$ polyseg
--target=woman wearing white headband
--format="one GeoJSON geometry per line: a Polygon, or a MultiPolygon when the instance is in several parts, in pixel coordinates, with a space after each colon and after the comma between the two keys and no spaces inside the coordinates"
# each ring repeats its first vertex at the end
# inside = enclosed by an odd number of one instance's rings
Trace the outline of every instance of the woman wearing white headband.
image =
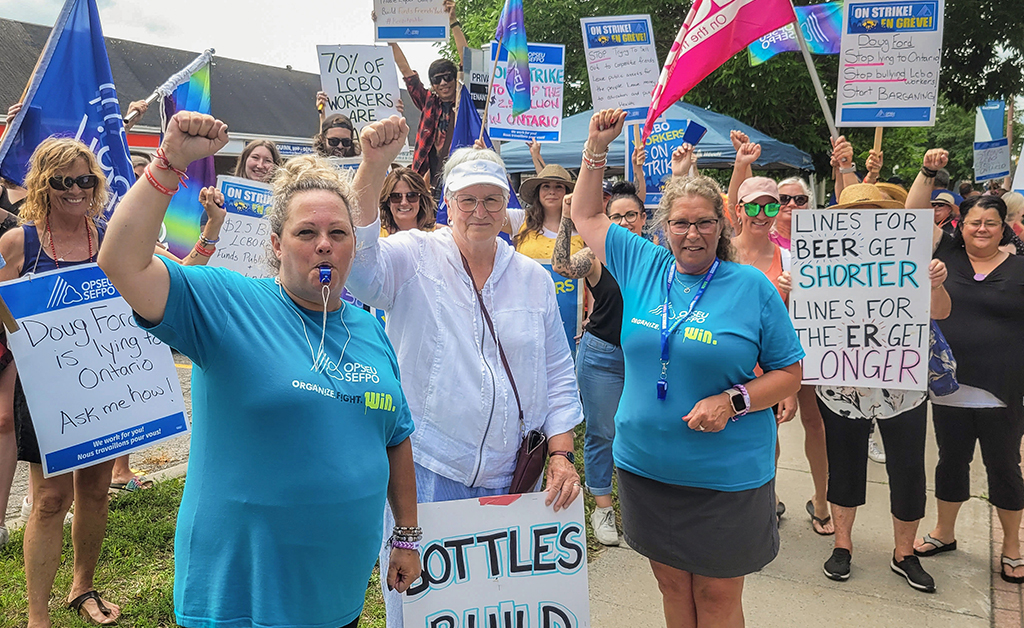
{"type": "MultiPolygon", "coordinates": [[[[362,210],[356,220],[358,249],[347,287],[360,301],[387,311],[387,333],[395,348],[405,391],[417,429],[412,438],[416,469],[418,498],[421,503],[508,494],[523,433],[537,428],[548,437],[550,461],[547,467],[547,503],[557,509],[568,506],[582,491],[574,464],[573,429],[583,418],[568,344],[558,312],[553,282],[548,272],[497,238],[507,218],[509,190],[505,168],[497,154],[487,149],[465,148],[454,152],[446,164],[444,193],[452,226],[431,232],[403,231],[381,241],[377,199],[388,167],[403,145],[405,122],[394,117],[367,126],[362,130],[363,160],[354,181],[362,210]]],[[[386,592],[389,626],[401,626],[401,600],[386,592]]]]}

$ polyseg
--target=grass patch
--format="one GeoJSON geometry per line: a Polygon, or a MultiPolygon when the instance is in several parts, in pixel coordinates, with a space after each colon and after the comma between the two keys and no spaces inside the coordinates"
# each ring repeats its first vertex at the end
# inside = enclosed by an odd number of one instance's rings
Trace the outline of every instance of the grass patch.
{"type": "MultiPolygon", "coordinates": [[[[107,531],[96,572],[95,587],[108,599],[122,607],[120,626],[130,628],[168,628],[177,626],[173,611],[173,544],[176,519],[184,484],[182,479],[157,483],[151,490],[121,495],[111,502],[107,531]]],[[[22,529],[13,533],[10,542],[0,550],[0,627],[20,627],[27,626],[27,602],[24,570],[22,529]]],[[[50,601],[51,618],[54,628],[80,628],[89,625],[67,608],[65,603],[72,579],[73,552],[71,542],[71,529],[68,525],[65,529],[61,560],[50,601]]],[[[385,609],[380,589],[379,571],[375,568],[369,580],[360,626],[368,628],[385,628],[385,609]]],[[[585,428],[583,424],[576,428],[575,448],[577,469],[583,482],[583,437],[585,428]]],[[[593,560],[604,549],[587,530],[588,560],[593,560]]],[[[585,515],[588,519],[595,506],[593,496],[584,494],[585,515]]],[[[618,508],[617,487],[613,481],[613,504],[618,508]]]]}

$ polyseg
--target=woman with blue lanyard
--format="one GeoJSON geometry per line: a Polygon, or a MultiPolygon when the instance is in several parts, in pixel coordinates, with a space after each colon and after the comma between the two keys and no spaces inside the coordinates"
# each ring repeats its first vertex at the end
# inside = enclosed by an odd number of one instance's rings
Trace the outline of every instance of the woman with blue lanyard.
{"type": "Polygon", "coordinates": [[[779,546],[775,502],[775,420],[770,407],[799,390],[803,352],[779,294],[760,270],[734,262],[720,189],[714,181],[702,176],[671,180],[653,220],[665,230],[668,248],[660,247],[611,222],[601,207],[601,183],[608,147],[621,131],[625,115],[621,110],[605,110],[593,115],[572,205],[572,219],[581,235],[621,288],[623,303],[621,342],[625,363],[625,386],[615,419],[614,461],[617,468],[624,535],[628,544],[649,559],[662,594],[668,626],[743,626],[742,579],[775,559],[779,546]],[[765,373],[755,377],[753,368],[760,363],[765,373]]]}

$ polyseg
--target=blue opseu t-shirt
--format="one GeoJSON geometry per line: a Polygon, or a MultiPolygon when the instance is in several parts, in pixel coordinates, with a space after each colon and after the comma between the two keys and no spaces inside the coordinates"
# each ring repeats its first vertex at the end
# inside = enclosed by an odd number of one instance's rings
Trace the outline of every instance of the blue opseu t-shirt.
{"type": "Polygon", "coordinates": [[[311,370],[323,329],[323,312],[300,309],[272,279],[255,280],[221,268],[187,267],[165,260],[171,281],[164,319],[148,331],[193,359],[193,425],[187,482],[178,516],[175,543],[174,605],[178,624],[189,627],[275,627],[336,628],[352,622],[361,612],[367,582],[382,541],[382,520],[390,469],[386,448],[402,443],[413,431],[411,415],[401,388],[395,354],[379,323],[370,314],[349,305],[328,314],[320,370],[311,370]]]}
{"type": "MultiPolygon", "coordinates": [[[[776,426],[772,410],[765,409],[728,422],[722,432],[706,433],[689,429],[682,419],[698,401],[754,379],[754,368],[758,363],[766,371],[793,365],[805,356],[784,304],[771,282],[757,268],[723,261],[691,316],[670,337],[670,362],[666,378],[669,383],[666,400],[658,400],[656,385],[661,373],[660,333],[667,271],[676,262],[671,252],[613,224],[605,237],[606,265],[621,287],[624,307],[621,338],[625,364],[625,383],[615,419],[616,431],[613,453],[617,467],[665,483],[727,491],[739,491],[760,487],[774,477],[776,426]]],[[[700,278],[677,273],[671,292],[669,325],[686,311],[697,290],[683,291],[700,278]]]]}

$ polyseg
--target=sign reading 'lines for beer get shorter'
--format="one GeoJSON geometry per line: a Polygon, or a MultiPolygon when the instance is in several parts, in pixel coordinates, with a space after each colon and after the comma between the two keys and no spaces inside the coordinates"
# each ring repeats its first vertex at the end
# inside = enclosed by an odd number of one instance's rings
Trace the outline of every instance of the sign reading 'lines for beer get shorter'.
{"type": "Polygon", "coordinates": [[[803,384],[852,386],[923,391],[928,383],[930,288],[928,268],[931,256],[933,210],[869,210],[849,209],[841,210],[803,210],[792,215],[792,290],[789,303],[790,315],[806,355],[803,361],[803,384]]]}
{"type": "Polygon", "coordinates": [[[1,285],[0,292],[22,329],[8,335],[8,343],[15,356],[42,457],[44,477],[50,477],[133,452],[188,431],[182,392],[169,347],[137,325],[131,309],[95,263],[26,277],[1,285]]]}

